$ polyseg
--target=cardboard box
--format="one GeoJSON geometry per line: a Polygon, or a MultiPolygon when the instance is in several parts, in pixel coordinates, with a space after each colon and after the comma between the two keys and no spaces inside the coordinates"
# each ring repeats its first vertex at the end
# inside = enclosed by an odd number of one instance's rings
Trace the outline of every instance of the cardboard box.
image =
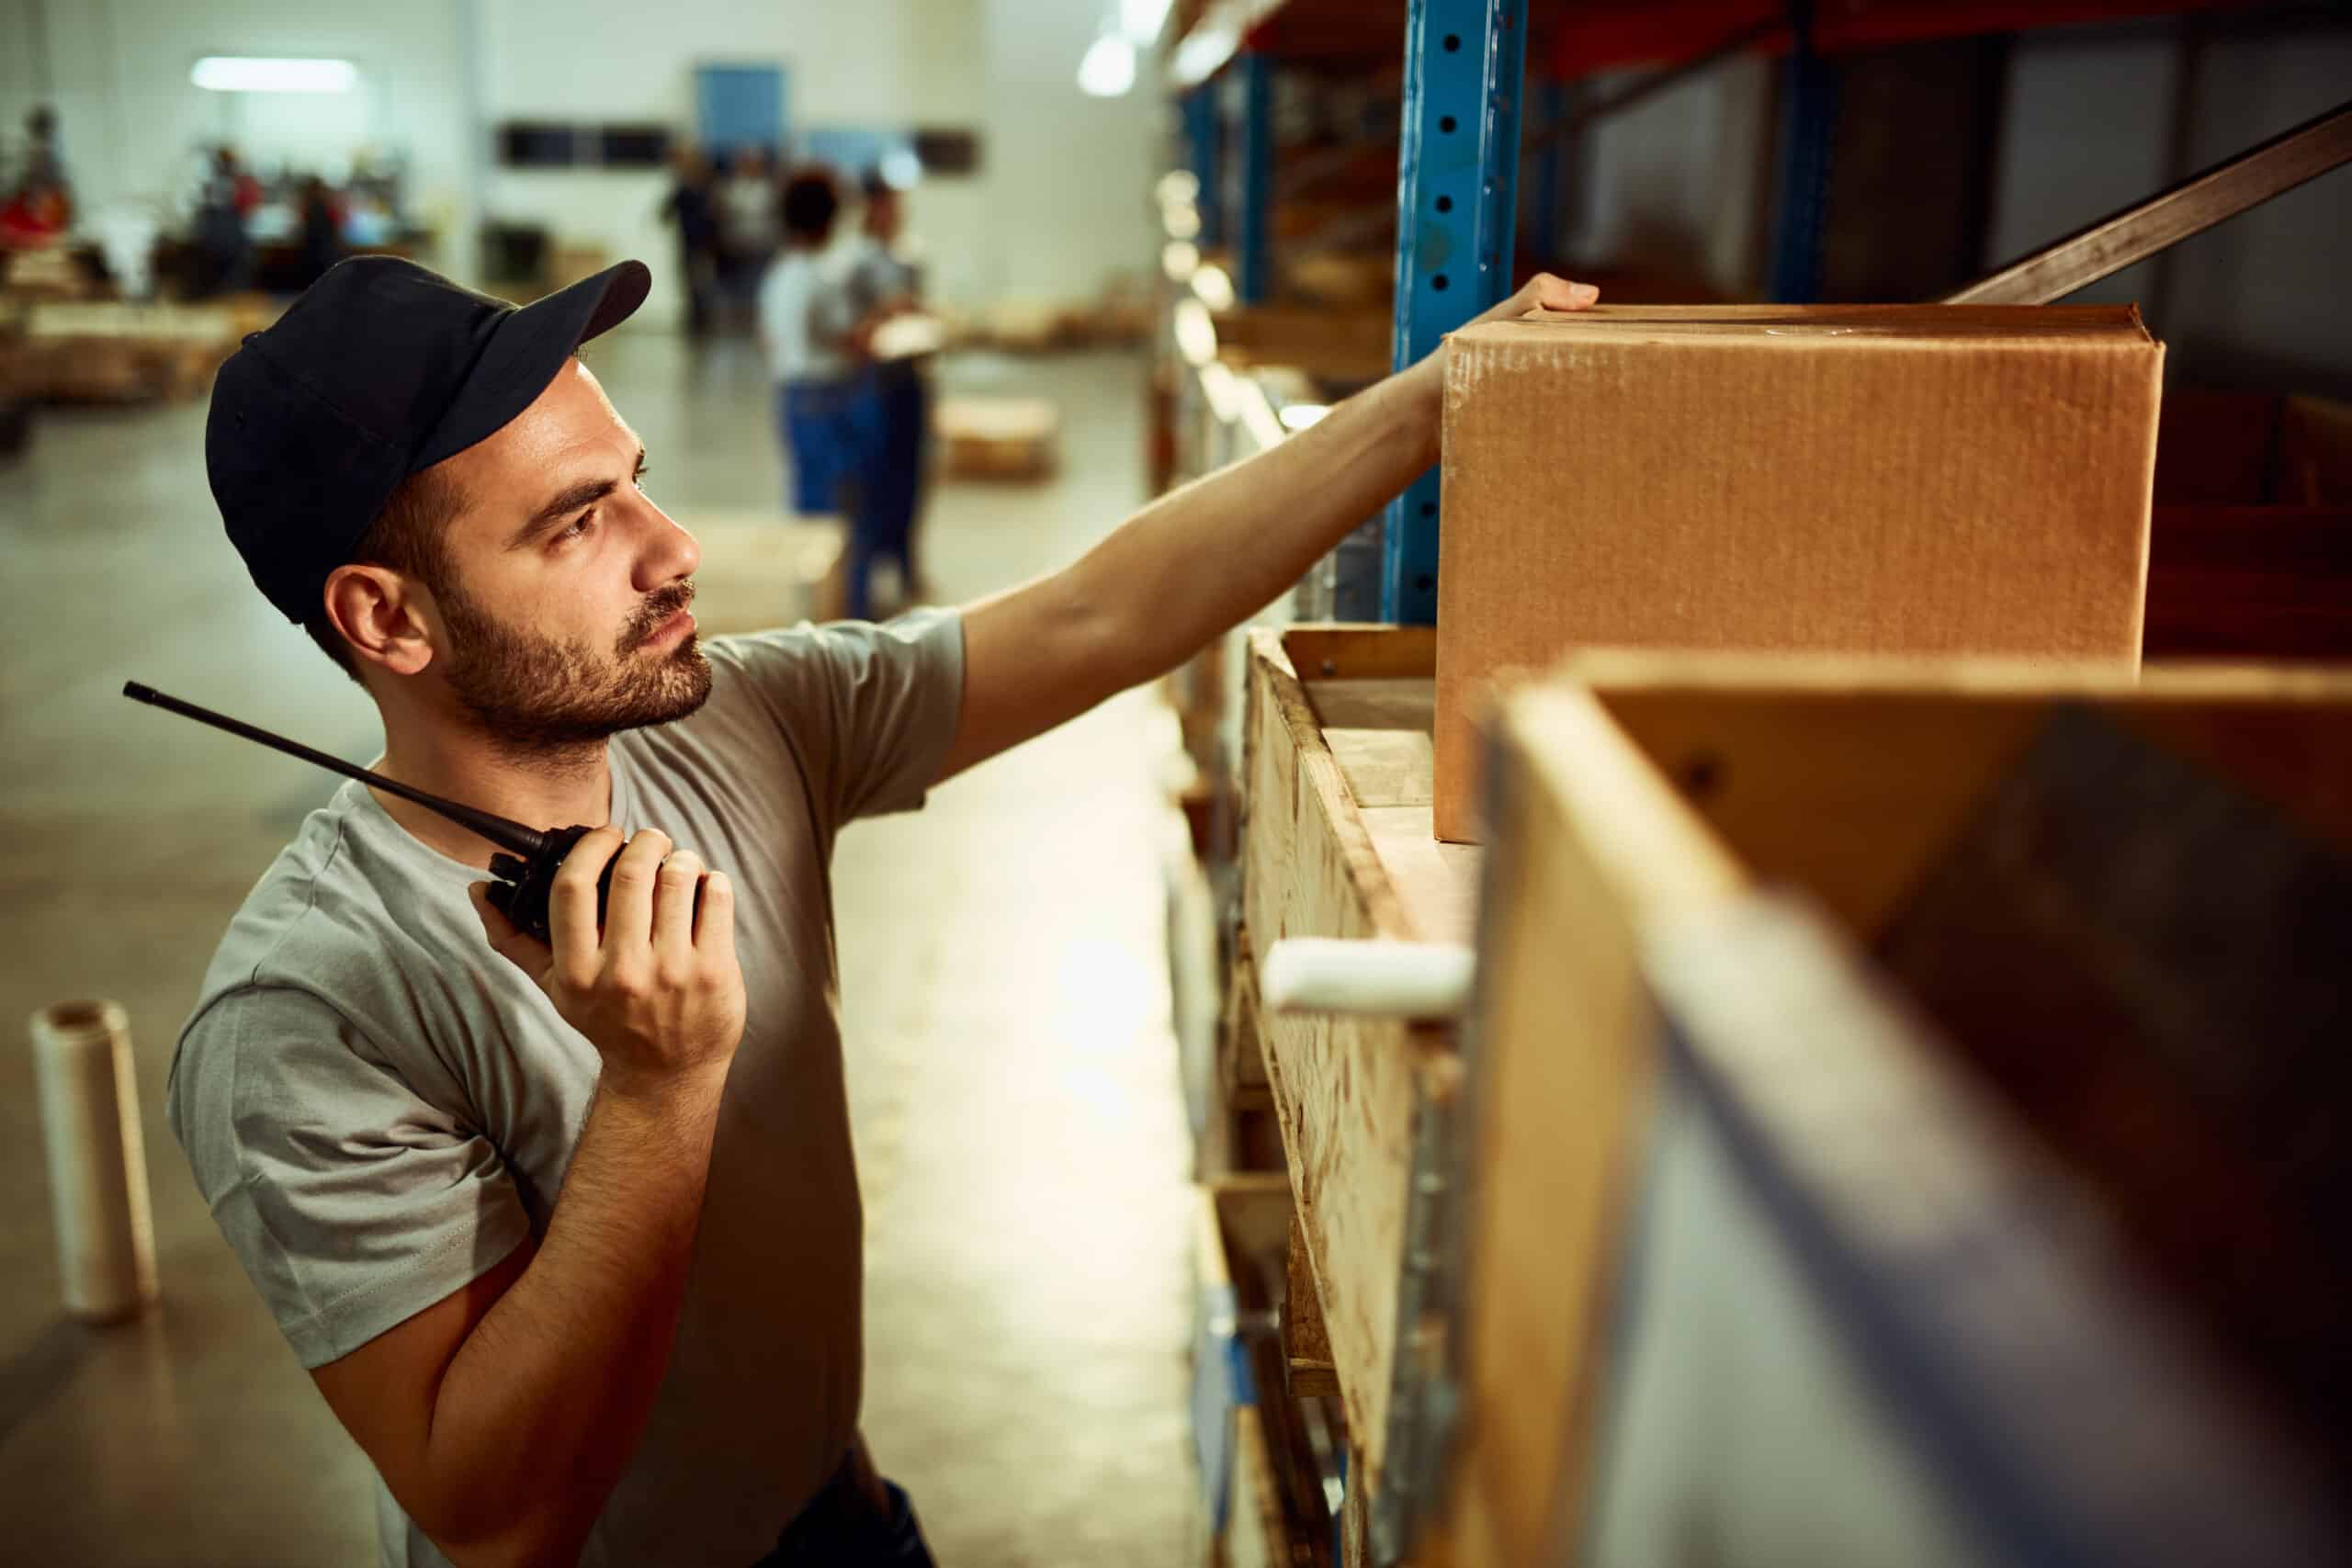
{"type": "Polygon", "coordinates": [[[949,478],[996,480],[1030,480],[1049,478],[1056,467],[1059,424],[1058,411],[1052,402],[1037,399],[968,396],[943,399],[933,413],[934,429],[944,450],[944,468],[949,478]]]}
{"type": "Polygon", "coordinates": [[[1476,840],[1480,806],[1475,719],[1498,676],[1544,667],[1578,646],[2007,655],[2138,663],[2163,351],[2131,308],[1703,306],[1602,309],[1472,328],[1451,340],[1445,409],[1435,740],[1435,830],[1441,840],[1476,840]]]}

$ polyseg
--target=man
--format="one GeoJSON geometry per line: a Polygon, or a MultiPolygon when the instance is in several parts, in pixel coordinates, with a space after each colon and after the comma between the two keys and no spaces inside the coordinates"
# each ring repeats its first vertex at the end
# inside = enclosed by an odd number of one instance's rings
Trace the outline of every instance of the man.
{"type": "MultiPolygon", "coordinates": [[[[927,475],[931,397],[926,364],[921,356],[871,357],[859,393],[863,466],[860,486],[862,537],[853,537],[847,573],[852,615],[869,613],[873,568],[883,558],[895,562],[902,601],[923,598],[916,569],[915,535],[927,475]]],[[[861,229],[850,259],[849,288],[853,305],[869,344],[878,322],[919,309],[922,276],[903,239],[903,194],[877,168],[865,178],[861,229]]]]}
{"type": "MultiPolygon", "coordinates": [[[[928,787],[1166,670],[1278,593],[1436,456],[1442,371],[1431,362],[1382,383],[1269,453],[1158,501],[1065,570],[950,614],[697,642],[691,609],[696,547],[645,494],[643,449],[573,350],[640,304],[650,275],[632,261],[520,310],[466,292],[406,262],[366,257],[341,265],[222,368],[207,427],[208,468],[231,536],[263,592],[351,671],[380,708],[390,776],[534,825],[596,824],[558,874],[548,944],[516,932],[482,898],[490,847],[435,815],[352,783],[312,816],[235,916],[174,1060],[169,1114],[214,1214],[327,1401],[378,1468],[383,1559],[393,1564],[925,1564],[906,1498],[876,1477],[858,1438],[862,1221],[842,1088],[828,865],[836,832],[856,817],[916,807],[928,787]]],[[[1541,278],[1501,310],[1589,303],[1593,291],[1541,278]]]]}
{"type": "Polygon", "coordinates": [[[789,472],[788,508],[803,515],[839,517],[848,525],[847,615],[861,619],[867,614],[865,563],[870,558],[872,532],[866,484],[873,432],[861,418],[860,312],[845,271],[828,256],[841,202],[833,179],[820,169],[797,170],[785,184],[780,207],[785,236],[783,248],[760,282],[757,303],[758,335],[770,369],[778,431],[789,472]]]}
{"type": "Polygon", "coordinates": [[[719,237],[718,263],[722,290],[733,298],[738,308],[748,304],[777,245],[778,183],[765,150],[755,145],[740,148],[729,158],[727,174],[717,184],[716,209],[719,237]]]}
{"type": "Polygon", "coordinates": [[[687,335],[698,341],[708,334],[718,273],[718,221],[715,205],[713,172],[707,157],[696,148],[683,144],[673,153],[673,184],[661,209],[662,219],[676,227],[681,283],[686,288],[687,335]]]}

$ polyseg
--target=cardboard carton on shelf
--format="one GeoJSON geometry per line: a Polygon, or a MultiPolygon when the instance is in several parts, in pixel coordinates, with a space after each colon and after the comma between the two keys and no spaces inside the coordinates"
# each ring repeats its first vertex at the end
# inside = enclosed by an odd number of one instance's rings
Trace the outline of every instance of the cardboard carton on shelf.
{"type": "Polygon", "coordinates": [[[2138,664],[2163,351],[2131,308],[1703,306],[1611,308],[1493,324],[1455,334],[1449,351],[1438,621],[1435,829],[1441,840],[1470,842],[1480,835],[1476,718],[1499,680],[1586,646],[2020,657],[2138,664]]]}

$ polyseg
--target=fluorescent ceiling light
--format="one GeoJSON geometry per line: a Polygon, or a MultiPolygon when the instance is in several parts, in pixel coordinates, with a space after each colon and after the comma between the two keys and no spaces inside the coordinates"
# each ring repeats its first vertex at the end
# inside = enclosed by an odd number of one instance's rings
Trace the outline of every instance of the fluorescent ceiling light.
{"type": "Polygon", "coordinates": [[[1331,412],[1328,405],[1310,403],[1294,403],[1283,406],[1280,412],[1280,421],[1286,429],[1295,432],[1309,428],[1319,422],[1331,412]]]}
{"type": "Polygon", "coordinates": [[[1125,38],[1114,33],[1105,33],[1095,39],[1081,61],[1078,73],[1078,84],[1083,93],[1099,97],[1118,97],[1131,90],[1136,77],[1136,54],[1134,45],[1125,38]]]}
{"type": "Polygon", "coordinates": [[[358,73],[348,60],[253,57],[208,57],[198,60],[190,72],[190,81],[200,89],[227,92],[345,93],[354,86],[358,73]]]}
{"type": "Polygon", "coordinates": [[[1121,29],[1131,41],[1140,47],[1157,43],[1171,6],[1171,0],[1118,0],[1117,12],[1121,29]]]}

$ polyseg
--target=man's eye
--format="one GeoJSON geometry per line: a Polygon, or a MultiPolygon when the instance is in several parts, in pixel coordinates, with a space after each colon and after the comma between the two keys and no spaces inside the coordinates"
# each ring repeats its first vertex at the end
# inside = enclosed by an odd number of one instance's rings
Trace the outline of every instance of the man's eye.
{"type": "Polygon", "coordinates": [[[583,513],[557,536],[557,542],[566,542],[583,536],[592,530],[595,520],[595,514],[593,510],[583,513]]]}
{"type": "Polygon", "coordinates": [[[634,474],[632,482],[640,491],[644,487],[645,481],[650,472],[649,468],[641,468],[634,474]]]}

